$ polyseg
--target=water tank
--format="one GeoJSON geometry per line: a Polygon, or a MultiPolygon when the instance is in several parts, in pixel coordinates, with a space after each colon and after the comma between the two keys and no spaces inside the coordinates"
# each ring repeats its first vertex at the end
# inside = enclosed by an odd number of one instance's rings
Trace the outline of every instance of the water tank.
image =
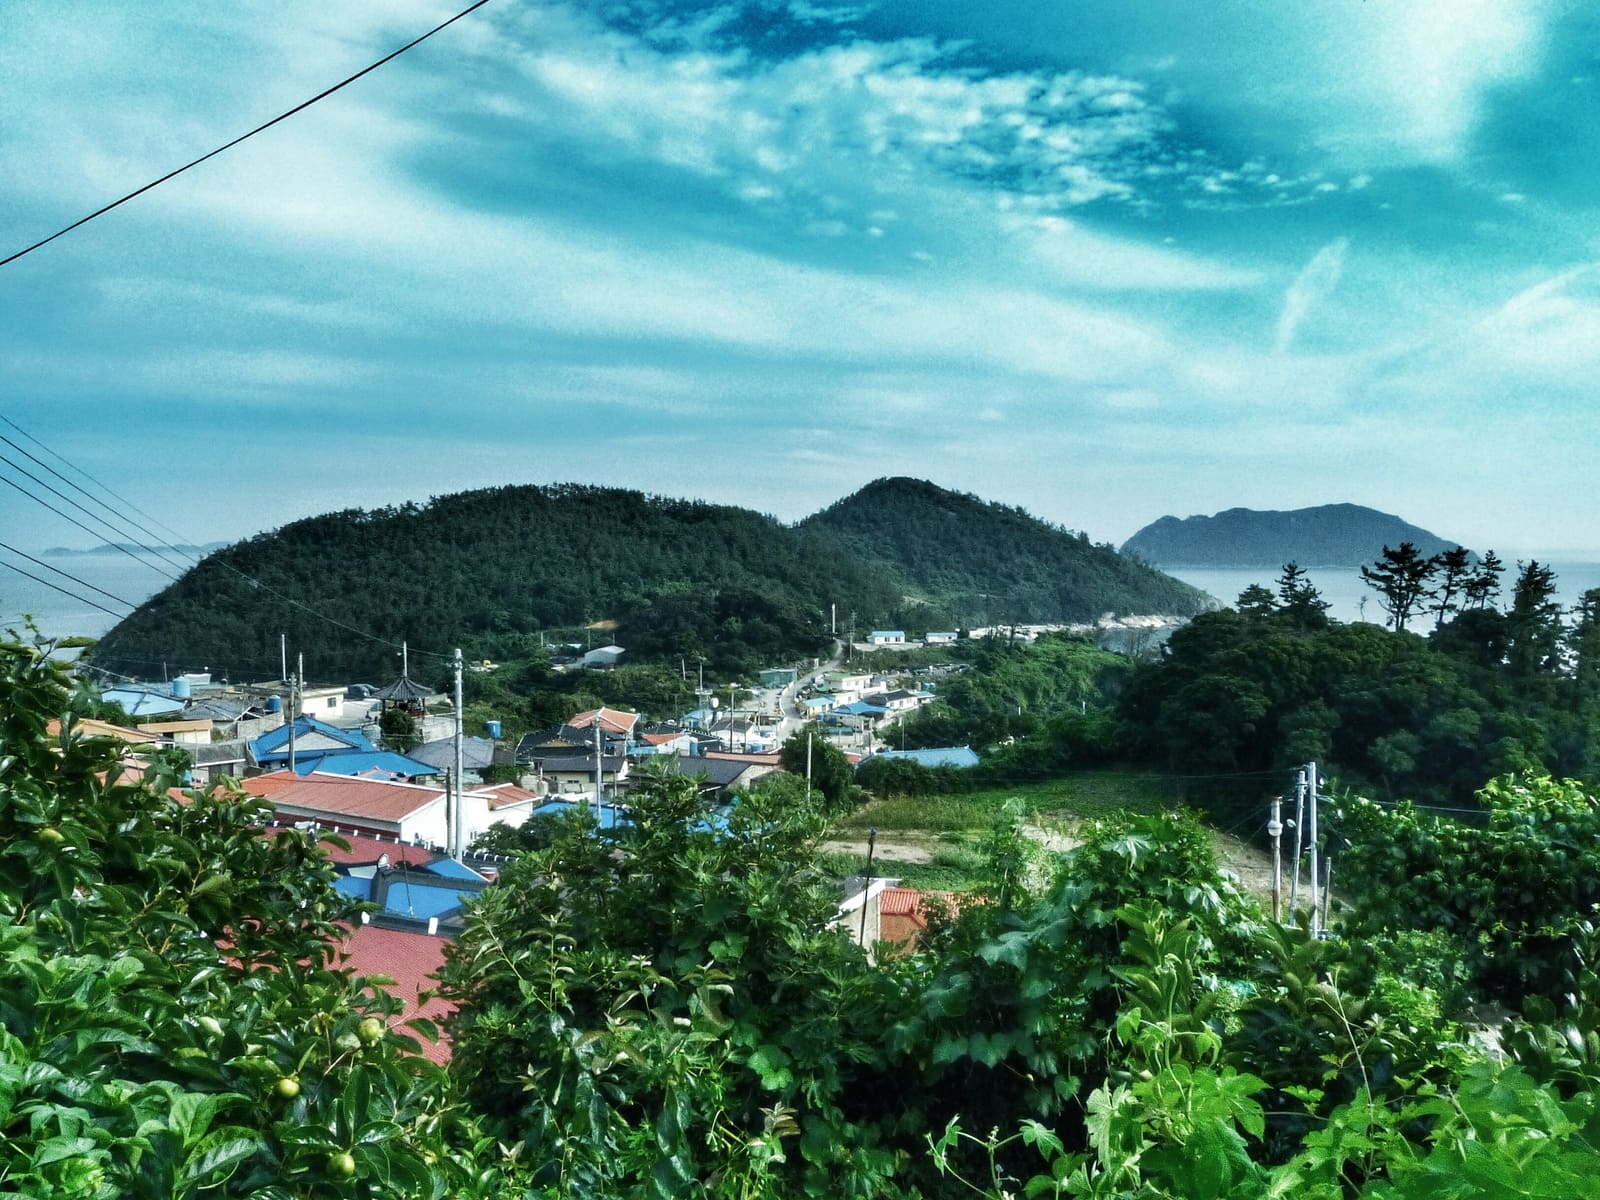
{"type": "Polygon", "coordinates": [[[485,724],[488,735],[490,739],[497,740],[502,736],[502,722],[499,720],[487,720],[485,724]]]}
{"type": "Polygon", "coordinates": [[[192,694],[190,682],[185,678],[180,677],[172,680],[171,685],[172,694],[175,699],[188,700],[192,694]]]}
{"type": "Polygon", "coordinates": [[[282,711],[282,701],[280,697],[276,695],[272,695],[267,698],[266,705],[266,711],[270,714],[276,714],[282,711]]]}

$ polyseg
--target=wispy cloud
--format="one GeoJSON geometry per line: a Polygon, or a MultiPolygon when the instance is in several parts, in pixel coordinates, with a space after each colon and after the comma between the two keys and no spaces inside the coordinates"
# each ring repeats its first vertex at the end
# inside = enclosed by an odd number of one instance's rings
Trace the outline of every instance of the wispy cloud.
{"type": "Polygon", "coordinates": [[[1313,308],[1333,292],[1340,280],[1349,243],[1347,238],[1339,238],[1321,248],[1304,267],[1286,291],[1276,330],[1275,351],[1281,355],[1289,350],[1301,326],[1313,308]]]}

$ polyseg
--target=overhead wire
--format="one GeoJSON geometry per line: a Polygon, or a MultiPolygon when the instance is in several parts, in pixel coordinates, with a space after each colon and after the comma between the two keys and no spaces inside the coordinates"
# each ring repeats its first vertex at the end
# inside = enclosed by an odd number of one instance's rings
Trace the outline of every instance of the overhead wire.
{"type": "Polygon", "coordinates": [[[130,614],[116,612],[89,598],[73,592],[68,589],[32,573],[12,563],[0,559],[0,565],[55,591],[103,612],[116,619],[120,620],[130,614]]]}
{"type": "MultiPolygon", "coordinates": [[[[162,540],[150,531],[111,507],[78,484],[68,479],[49,465],[1,433],[0,440],[41,468],[136,531],[150,537],[159,544],[162,540]]],[[[168,549],[194,560],[196,555],[186,552],[175,546],[163,544],[159,548],[139,542],[137,538],[123,530],[120,536],[129,537],[142,550],[162,558],[180,570],[186,570],[189,564],[175,562],[162,552],[168,549]]],[[[103,518],[97,518],[108,524],[103,518]]]]}
{"type": "Polygon", "coordinates": [[[4,267],[116,208],[310,107],[396,58],[486,4],[490,0],[476,0],[472,4],[423,34],[362,69],[295,106],[222,145],[107,204],[36,242],[0,260],[0,267],[4,267]]]}
{"type": "MultiPolygon", "coordinates": [[[[9,427],[67,468],[93,484],[115,500],[175,538],[183,539],[184,535],[143,510],[99,479],[64,457],[1,412],[0,421],[9,427]]],[[[154,532],[130,519],[130,523],[150,534],[153,540],[161,541],[154,532]]],[[[186,553],[178,546],[167,541],[166,547],[180,553],[186,553]]],[[[90,493],[80,485],[73,484],[81,493],[94,499],[90,493]]],[[[52,474],[68,483],[59,473],[52,470],[52,474]]]]}
{"type": "MultiPolygon", "coordinates": [[[[67,579],[77,585],[93,591],[131,610],[135,609],[139,606],[89,582],[33,556],[4,542],[0,542],[0,548],[14,554],[67,579]]],[[[37,580],[68,595],[73,594],[44,580],[37,580]]],[[[12,564],[4,563],[20,573],[26,573],[12,564]]],[[[84,598],[73,596],[87,603],[93,603],[84,598]]]]}

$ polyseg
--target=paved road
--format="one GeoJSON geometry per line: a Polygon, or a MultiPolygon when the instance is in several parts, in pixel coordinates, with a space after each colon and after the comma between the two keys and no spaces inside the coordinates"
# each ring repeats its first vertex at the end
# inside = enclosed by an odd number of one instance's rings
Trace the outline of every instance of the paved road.
{"type": "Polygon", "coordinates": [[[799,674],[794,682],[779,691],[777,703],[782,720],[779,737],[786,738],[805,724],[805,716],[798,707],[797,698],[803,687],[819,679],[823,675],[838,668],[843,663],[845,650],[844,643],[836,638],[831,657],[812,671],[799,674]]]}

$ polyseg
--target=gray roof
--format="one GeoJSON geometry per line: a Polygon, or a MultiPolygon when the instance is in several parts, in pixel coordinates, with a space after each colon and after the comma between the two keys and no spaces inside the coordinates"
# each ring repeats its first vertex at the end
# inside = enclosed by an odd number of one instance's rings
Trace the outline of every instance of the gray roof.
{"type": "MultiPolygon", "coordinates": [[[[409,757],[440,769],[454,769],[455,761],[454,738],[446,738],[422,744],[408,753],[409,757]]],[[[475,737],[463,737],[462,742],[463,768],[467,770],[480,770],[492,764],[495,744],[487,739],[475,737]]]]}
{"type": "Polygon", "coordinates": [[[245,738],[192,745],[183,747],[191,754],[195,766],[223,766],[238,763],[253,764],[254,760],[249,751],[249,741],[245,738]]]}
{"type": "Polygon", "coordinates": [[[434,694],[433,689],[416,683],[407,676],[402,676],[398,681],[373,693],[374,698],[392,701],[417,701],[434,694]]]}

